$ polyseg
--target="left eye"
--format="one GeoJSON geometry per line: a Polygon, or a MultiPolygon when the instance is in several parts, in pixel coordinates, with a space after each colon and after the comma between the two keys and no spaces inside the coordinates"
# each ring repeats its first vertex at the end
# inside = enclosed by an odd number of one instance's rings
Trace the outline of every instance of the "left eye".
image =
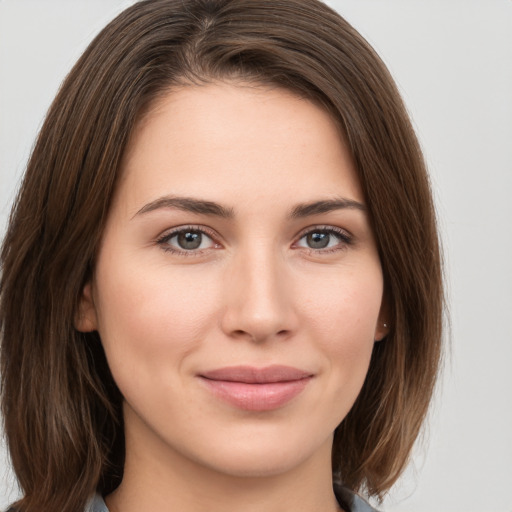
{"type": "Polygon", "coordinates": [[[159,240],[160,244],[167,246],[169,250],[184,251],[195,251],[210,248],[215,246],[215,244],[211,237],[204,233],[203,231],[195,229],[185,229],[183,230],[173,232],[159,240]]]}
{"type": "Polygon", "coordinates": [[[297,244],[297,246],[317,250],[333,248],[343,243],[350,243],[349,237],[335,231],[326,229],[322,230],[318,229],[317,230],[311,231],[302,236],[297,244]]]}

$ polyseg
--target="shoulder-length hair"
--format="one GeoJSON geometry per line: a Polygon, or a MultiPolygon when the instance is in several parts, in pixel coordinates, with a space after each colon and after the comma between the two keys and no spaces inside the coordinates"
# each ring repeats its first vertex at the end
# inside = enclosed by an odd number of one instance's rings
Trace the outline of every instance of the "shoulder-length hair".
{"type": "Polygon", "coordinates": [[[367,42],[337,13],[316,0],[143,0],[119,15],[95,38],[65,80],[48,113],[31,156],[11,217],[1,254],[0,306],[2,394],[2,410],[12,463],[24,496],[18,503],[19,511],[53,510],[77,512],[95,490],[108,495],[119,483],[123,474],[124,440],[120,393],[112,378],[97,333],[78,333],[73,324],[83,286],[90,277],[124,153],[134,126],[155,99],[178,85],[236,78],[283,87],[324,106],[341,126],[352,153],[369,210],[382,265],[390,331],[383,341],[376,343],[366,381],[354,406],[335,432],[332,463],[334,479],[355,490],[379,497],[388,490],[404,469],[430,402],[441,355],[442,297],[440,253],[431,193],[422,153],[396,87],[385,66],[367,42]]]}

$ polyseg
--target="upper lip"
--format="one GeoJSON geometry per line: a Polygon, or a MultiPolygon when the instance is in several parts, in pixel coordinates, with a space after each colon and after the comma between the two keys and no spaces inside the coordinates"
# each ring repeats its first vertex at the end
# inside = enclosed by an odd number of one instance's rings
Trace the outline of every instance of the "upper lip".
{"type": "Polygon", "coordinates": [[[293,367],[282,365],[272,365],[260,368],[249,366],[233,366],[215,369],[201,373],[201,377],[211,380],[257,384],[295,381],[310,377],[313,373],[293,367]]]}

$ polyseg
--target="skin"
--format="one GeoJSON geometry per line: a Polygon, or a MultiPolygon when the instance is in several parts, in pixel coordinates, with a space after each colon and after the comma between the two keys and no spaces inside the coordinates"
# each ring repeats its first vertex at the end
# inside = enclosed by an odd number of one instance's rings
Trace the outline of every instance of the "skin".
{"type": "Polygon", "coordinates": [[[159,99],[138,126],[129,145],[97,259],[93,280],[85,286],[76,328],[84,331],[99,330],[112,373],[125,399],[126,465],[122,485],[106,499],[111,512],[154,511],[338,511],[332,490],[330,461],[333,431],[349,411],[362,387],[375,341],[385,336],[381,264],[352,158],[336,124],[322,108],[287,91],[242,83],[216,83],[207,85],[182,87],[159,99]],[[267,411],[244,410],[214,396],[199,376],[206,371],[233,365],[248,365],[259,368],[279,363],[304,370],[312,374],[303,391],[281,407],[267,411]],[[221,204],[230,217],[188,211],[169,205],[168,198],[184,197],[221,204]],[[343,199],[343,207],[294,217],[289,215],[298,205],[343,199]],[[182,249],[175,228],[192,230],[202,238],[199,249],[182,249]],[[327,247],[311,247],[311,231],[327,243],[327,247]]]}

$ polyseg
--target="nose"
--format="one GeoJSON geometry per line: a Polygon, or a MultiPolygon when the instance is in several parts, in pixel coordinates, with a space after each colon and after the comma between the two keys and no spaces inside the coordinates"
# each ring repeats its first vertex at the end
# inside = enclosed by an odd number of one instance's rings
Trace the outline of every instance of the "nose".
{"type": "Polygon", "coordinates": [[[279,256],[268,249],[263,249],[238,254],[230,268],[224,286],[224,309],[221,321],[222,330],[231,338],[250,340],[254,342],[262,342],[274,339],[284,339],[289,337],[296,329],[298,321],[296,311],[293,302],[293,283],[286,268],[286,264],[279,256]]]}

